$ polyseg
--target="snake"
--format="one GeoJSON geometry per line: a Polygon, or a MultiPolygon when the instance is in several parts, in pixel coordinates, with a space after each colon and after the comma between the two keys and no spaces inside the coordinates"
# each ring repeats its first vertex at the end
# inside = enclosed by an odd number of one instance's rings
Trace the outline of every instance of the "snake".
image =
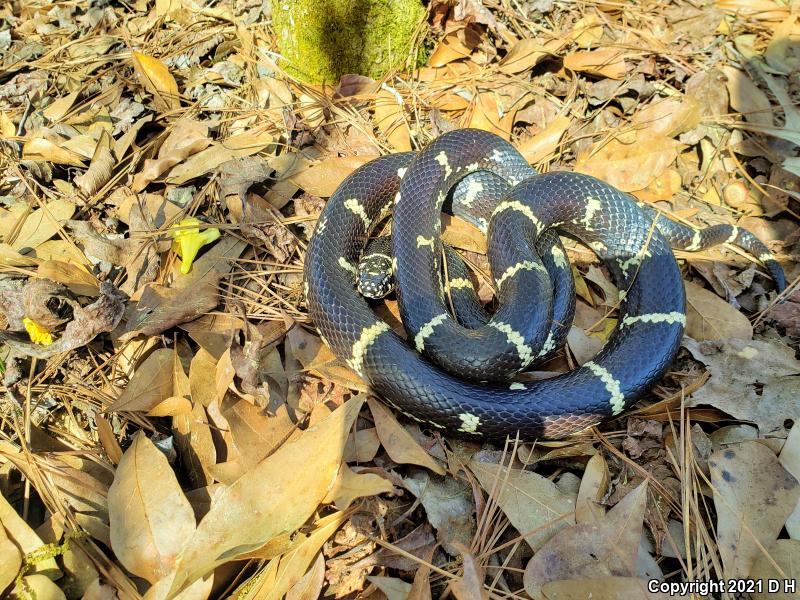
{"type": "Polygon", "coordinates": [[[304,292],[309,314],[323,342],[365,381],[371,393],[423,427],[461,438],[499,440],[510,437],[525,440],[562,438],[620,415],[654,386],[666,372],[678,353],[686,322],[686,297],[680,270],[672,248],[696,252],[724,242],[738,246],[756,258],[769,273],[779,293],[787,287],[783,269],[764,243],[746,229],[723,223],[702,228],[675,222],[653,207],[590,175],[567,171],[536,172],[510,142],[488,131],[458,128],[438,136],[420,151],[388,154],[369,161],[346,177],[327,201],[308,244],[304,264],[304,292]],[[565,340],[575,305],[574,282],[560,236],[573,238],[591,248],[605,264],[619,290],[618,323],[597,355],[571,371],[531,382],[524,372],[552,355],[565,340]],[[487,250],[498,306],[490,315],[478,301],[465,269],[441,241],[441,215],[444,205],[488,234],[487,250]],[[391,267],[403,331],[397,331],[377,315],[367,295],[383,292],[358,269],[379,273],[372,260],[380,259],[391,267]],[[376,232],[391,218],[390,249],[365,251],[376,232]]]}

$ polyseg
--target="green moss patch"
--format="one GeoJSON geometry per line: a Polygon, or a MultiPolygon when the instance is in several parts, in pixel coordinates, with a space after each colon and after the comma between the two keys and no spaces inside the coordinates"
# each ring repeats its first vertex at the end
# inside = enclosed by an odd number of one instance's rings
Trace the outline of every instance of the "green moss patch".
{"type": "Polygon", "coordinates": [[[272,0],[272,16],[282,58],[281,65],[287,72],[309,83],[322,83],[335,84],[343,74],[354,73],[379,78],[392,69],[403,67],[409,59],[417,29],[425,16],[425,9],[419,0],[272,0]]]}

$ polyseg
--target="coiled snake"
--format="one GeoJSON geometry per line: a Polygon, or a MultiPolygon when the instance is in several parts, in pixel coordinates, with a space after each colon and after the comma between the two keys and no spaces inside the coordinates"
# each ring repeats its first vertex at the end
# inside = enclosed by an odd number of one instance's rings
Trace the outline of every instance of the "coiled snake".
{"type": "Polygon", "coordinates": [[[467,437],[559,438],[619,414],[661,378],[677,353],[685,324],[685,293],[672,247],[692,251],[727,242],[749,251],[768,269],[779,291],[786,287],[783,271],[768,249],[751,233],[726,224],[699,230],[670,221],[634,198],[593,177],[564,171],[538,175],[517,151],[501,138],[480,130],[462,129],[441,135],[419,153],[401,153],[374,159],[351,174],[328,200],[308,247],[305,262],[305,291],[310,314],[325,344],[369,383],[370,389],[399,411],[426,426],[467,437]],[[556,232],[577,238],[592,248],[605,263],[620,291],[618,325],[597,357],[570,372],[536,382],[508,381],[512,375],[552,355],[565,338],[575,305],[571,271],[556,232]],[[491,316],[483,311],[455,258],[447,260],[447,275],[456,317],[451,316],[443,279],[440,213],[450,195],[453,211],[488,231],[490,263],[500,306],[491,316]],[[377,317],[356,288],[357,265],[371,233],[392,212],[393,263],[400,311],[408,342],[377,317]]]}

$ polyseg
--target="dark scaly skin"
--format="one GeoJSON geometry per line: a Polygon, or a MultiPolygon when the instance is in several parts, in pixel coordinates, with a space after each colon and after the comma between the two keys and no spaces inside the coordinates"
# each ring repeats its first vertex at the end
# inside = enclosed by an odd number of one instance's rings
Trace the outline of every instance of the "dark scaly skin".
{"type": "MultiPolygon", "coordinates": [[[[591,177],[572,173],[549,173],[525,181],[510,191],[509,199],[531,209],[545,229],[554,225],[592,245],[608,266],[619,288],[627,293],[619,315],[620,325],[596,358],[575,371],[532,384],[480,384],[462,380],[429,363],[376,317],[354,288],[352,272],[374,223],[401,186],[397,170],[408,168],[408,155],[391,155],[369,163],[348,177],[329,201],[308,248],[305,267],[309,312],[325,342],[367,380],[374,392],[409,417],[457,435],[501,438],[518,434],[524,439],[563,437],[623,411],[661,377],[677,353],[683,329],[684,293],[678,267],[661,229],[676,239],[687,232],[661,217],[653,228],[652,219],[632,198],[591,177]],[[367,219],[345,207],[346,200],[356,198],[367,219]]],[[[437,231],[425,212],[437,199],[415,197],[417,188],[441,189],[446,169],[434,167],[436,153],[445,147],[452,154],[451,170],[473,161],[469,149],[488,158],[496,150],[501,161],[510,147],[506,142],[483,132],[462,130],[445,135],[424,151],[406,173],[393,227],[403,313],[423,328],[427,319],[416,312],[438,315],[440,292],[437,275],[413,240],[419,235],[430,236],[437,231]]],[[[490,226],[490,247],[501,251],[524,234],[535,241],[540,229],[514,211],[502,211],[490,226]]],[[[763,261],[775,277],[779,290],[785,285],[779,266],[769,257],[763,261]]],[[[701,250],[707,240],[697,240],[690,227],[692,241],[685,246],[701,250]]],[[[738,233],[733,241],[750,242],[745,234],[738,233]]],[[[417,333],[412,326],[408,334],[412,340],[417,333]]],[[[523,254],[526,260],[535,261],[537,256],[523,254]]]]}

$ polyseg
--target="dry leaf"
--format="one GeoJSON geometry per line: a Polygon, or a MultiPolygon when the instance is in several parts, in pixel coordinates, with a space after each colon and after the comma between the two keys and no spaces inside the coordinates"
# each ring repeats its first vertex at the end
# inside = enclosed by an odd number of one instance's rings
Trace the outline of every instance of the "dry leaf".
{"type": "MultiPolygon", "coordinates": [[[[270,581],[260,581],[250,589],[250,594],[262,600],[280,600],[294,586],[301,581],[309,566],[319,554],[323,544],[342,526],[348,516],[348,512],[338,512],[327,516],[315,523],[313,531],[309,535],[302,538],[287,552],[279,558],[273,559],[277,564],[274,575],[270,581]]],[[[252,596],[241,596],[246,599],[252,596]]],[[[322,570],[324,574],[324,560],[322,570]]]]}
{"type": "Polygon", "coordinates": [[[698,341],[719,339],[726,340],[731,338],[746,339],[752,339],[753,330],[748,318],[742,313],[712,292],[692,282],[685,281],[686,295],[686,334],[698,341]]]}
{"type": "Polygon", "coordinates": [[[22,556],[18,548],[9,538],[0,521],[0,593],[13,583],[22,565],[22,556]]]}
{"type": "Polygon", "coordinates": [[[153,97],[153,103],[156,110],[161,113],[180,108],[180,96],[177,84],[166,65],[156,58],[134,51],[132,55],[133,66],[143,86],[153,97]]]}
{"type": "Polygon", "coordinates": [[[424,450],[404,427],[399,423],[391,412],[386,407],[373,397],[368,397],[368,404],[373,415],[378,436],[385,450],[392,460],[400,464],[413,464],[423,466],[440,475],[444,475],[446,471],[424,450]]]}
{"type": "Polygon", "coordinates": [[[354,397],[336,410],[327,418],[316,426],[305,431],[295,440],[285,444],[218,495],[210,510],[200,522],[193,537],[187,541],[171,579],[170,587],[173,593],[209,573],[218,566],[233,559],[237,556],[257,549],[282,534],[291,534],[307,520],[332,488],[337,478],[347,434],[356,418],[363,402],[363,397],[354,397]]]}
{"type": "Polygon", "coordinates": [[[325,569],[325,563],[324,556],[320,553],[312,566],[305,575],[290,588],[286,595],[286,600],[317,600],[322,594],[322,588],[324,583],[325,569]]]}
{"type": "Polygon", "coordinates": [[[273,135],[265,131],[253,130],[232,136],[220,143],[215,143],[209,147],[193,154],[172,168],[164,178],[165,183],[180,185],[192,179],[203,176],[216,170],[223,164],[235,159],[253,155],[260,152],[274,142],[273,135]]]}
{"type": "Polygon", "coordinates": [[[571,70],[614,79],[622,79],[630,69],[630,65],[625,60],[626,53],[613,47],[594,51],[581,51],[568,54],[563,59],[564,67],[571,70]]]}
{"type": "MultiPolygon", "coordinates": [[[[800,424],[795,423],[792,428],[785,442],[780,454],[779,458],[781,465],[800,482],[800,424]]],[[[791,538],[796,540],[800,540],[800,502],[798,502],[791,516],[787,519],[786,528],[791,538]]]]}
{"type": "Polygon", "coordinates": [[[771,128],[773,124],[771,104],[767,95],[741,70],[728,66],[722,66],[722,70],[726,77],[726,83],[732,107],[743,115],[748,122],[771,128]]]}
{"type": "Polygon", "coordinates": [[[680,145],[677,141],[662,135],[639,132],[632,143],[624,143],[617,139],[612,139],[586,157],[577,159],[575,171],[594,176],[607,182],[623,191],[632,192],[645,188],[669,166],[674,162],[677,157],[680,145]]]}
{"type": "Polygon", "coordinates": [[[470,468],[486,492],[492,495],[500,508],[534,551],[538,549],[557,532],[575,523],[575,496],[563,492],[550,480],[534,472],[509,468],[500,464],[478,462],[474,460],[470,462],[470,468]]]}
{"type": "Polygon", "coordinates": [[[576,502],[575,519],[577,523],[592,523],[597,522],[605,515],[605,509],[600,503],[607,491],[609,483],[609,472],[607,464],[602,454],[598,453],[591,457],[586,466],[581,482],[576,502]]]}
{"type": "Polygon", "coordinates": [[[508,74],[517,74],[528,70],[546,58],[555,55],[566,45],[567,41],[557,39],[549,42],[543,45],[530,38],[523,38],[514,43],[509,51],[498,64],[498,67],[501,72],[508,74]]]}
{"type": "Polygon", "coordinates": [[[529,163],[534,164],[546,158],[555,152],[560,143],[561,139],[571,123],[570,119],[565,115],[558,115],[547,127],[537,134],[522,140],[517,144],[517,148],[529,163]]]}
{"type": "Polygon", "coordinates": [[[713,452],[708,461],[717,517],[717,531],[719,552],[722,560],[725,578],[744,578],[749,574],[756,559],[762,554],[761,547],[771,547],[800,498],[800,483],[782,467],[774,453],[766,446],[756,441],[747,441],[713,452]]]}
{"type": "Polygon", "coordinates": [[[22,250],[27,248],[34,249],[42,243],[54,236],[61,229],[61,224],[67,220],[73,215],[76,208],[74,204],[64,199],[56,199],[29,214],[13,241],[9,241],[10,246],[16,250],[22,250]]]}
{"type": "Polygon", "coordinates": [[[797,583],[800,578],[800,541],[793,539],[780,539],[767,549],[767,555],[762,554],[757,558],[749,575],[749,579],[760,580],[762,592],[753,593],[751,597],[755,600],[789,600],[797,598],[797,583]]]}
{"type": "Polygon", "coordinates": [[[651,133],[672,137],[695,128],[700,122],[700,105],[698,101],[690,96],[686,96],[682,100],[672,99],[657,99],[635,113],[631,120],[631,124],[647,130],[651,133]]]}
{"type": "Polygon", "coordinates": [[[410,132],[403,108],[404,104],[402,98],[396,91],[384,86],[377,94],[374,103],[374,120],[379,129],[396,151],[404,152],[412,150],[410,132]]]}
{"type": "Polygon", "coordinates": [[[647,485],[646,480],[627,495],[604,516],[593,523],[581,523],[561,530],[542,546],[526,566],[523,581],[527,593],[532,597],[539,597],[545,584],[550,581],[565,579],[578,579],[609,576],[636,576],[637,553],[642,534],[642,527],[647,497],[647,485]]]}
{"type": "Polygon", "coordinates": [[[380,494],[393,492],[394,488],[388,480],[374,473],[357,473],[345,464],[341,464],[339,475],[333,487],[322,503],[333,503],[339,511],[347,509],[356,498],[372,496],[380,494]]]}
{"type": "Polygon", "coordinates": [[[777,341],[744,340],[735,339],[700,342],[685,338],[683,344],[695,358],[706,364],[711,374],[711,379],[687,400],[687,406],[712,405],[740,420],[749,421],[758,425],[761,435],[776,435],[782,437],[786,435],[784,424],[787,419],[797,422],[800,418],[800,366],[793,349],[777,341]]]}
{"type": "Polygon", "coordinates": [[[598,44],[602,38],[603,32],[603,27],[599,18],[594,14],[590,14],[576,21],[571,32],[569,37],[572,38],[576,45],[582,48],[589,48],[598,44]]]}
{"type": "Polygon", "coordinates": [[[164,454],[140,431],[135,437],[131,446],[125,453],[116,471],[114,480],[108,492],[109,517],[112,547],[116,556],[126,569],[154,584],[171,571],[185,541],[191,537],[195,529],[195,518],[191,507],[186,499],[164,454]]]}
{"type": "Polygon", "coordinates": [[[621,577],[607,576],[603,577],[551,581],[542,586],[542,595],[545,600],[584,600],[588,598],[595,600],[627,600],[631,598],[638,598],[644,600],[668,600],[672,598],[691,598],[689,594],[650,592],[648,588],[649,581],[630,577],[621,577]]]}
{"type": "Polygon", "coordinates": [[[84,156],[52,141],[44,138],[33,138],[25,143],[23,147],[23,158],[28,160],[53,162],[51,163],[77,167],[85,167],[84,160],[84,156]]]}
{"type": "Polygon", "coordinates": [[[148,412],[173,394],[173,370],[174,350],[163,348],[153,351],[136,369],[133,376],[121,393],[120,397],[107,408],[105,412],[132,411],[148,412]]]}
{"type": "Polygon", "coordinates": [[[86,172],[74,178],[75,183],[86,196],[91,196],[106,184],[111,178],[113,174],[113,169],[117,162],[111,151],[111,138],[107,131],[103,131],[93,154],[89,168],[86,172]]]}
{"type": "Polygon", "coordinates": [[[171,131],[159,149],[158,159],[145,159],[142,170],[135,175],[131,187],[134,192],[142,191],[151,182],[176,165],[182,162],[191,156],[206,149],[213,142],[208,136],[208,124],[191,119],[182,119],[173,126],[171,131]]]}
{"type": "Polygon", "coordinates": [[[330,197],[343,180],[358,167],[373,159],[375,156],[330,156],[307,168],[294,173],[288,178],[295,184],[310,194],[322,197],[330,197]]]}

